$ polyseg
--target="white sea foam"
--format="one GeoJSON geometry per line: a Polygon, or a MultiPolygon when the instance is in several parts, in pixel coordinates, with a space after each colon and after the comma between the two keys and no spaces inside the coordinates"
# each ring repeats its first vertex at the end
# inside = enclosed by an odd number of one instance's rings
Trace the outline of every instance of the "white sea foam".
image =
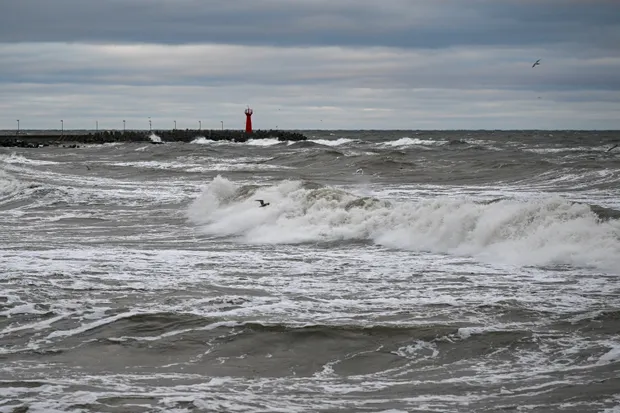
{"type": "Polygon", "coordinates": [[[65,315],[59,315],[46,320],[15,326],[10,326],[5,328],[0,331],[0,337],[5,337],[12,333],[20,331],[33,330],[38,331],[47,329],[51,324],[64,318],[65,318],[65,315]]]}
{"type": "Polygon", "coordinates": [[[434,145],[443,144],[448,141],[428,140],[424,140],[417,138],[404,137],[397,140],[392,141],[384,142],[379,145],[384,146],[388,146],[395,147],[420,145],[424,146],[425,145],[434,145]]]}
{"type": "Polygon", "coordinates": [[[439,351],[436,344],[420,340],[416,340],[413,344],[403,347],[402,347],[395,351],[392,352],[399,356],[416,360],[435,358],[439,355],[439,351]]]}
{"type": "Polygon", "coordinates": [[[339,138],[334,140],[318,139],[312,139],[309,141],[319,144],[327,146],[337,146],[344,145],[355,141],[353,139],[345,138],[339,138]]]}
{"type": "Polygon", "coordinates": [[[247,145],[254,146],[271,146],[276,145],[282,143],[282,142],[275,138],[270,138],[266,139],[251,139],[247,141],[247,145]]]}
{"type": "Polygon", "coordinates": [[[87,213],[60,213],[57,215],[50,215],[39,219],[43,221],[52,222],[57,222],[65,220],[86,220],[95,219],[105,217],[105,214],[99,213],[101,214],[87,213]]]}
{"type": "MultiPolygon", "coordinates": [[[[8,310],[4,311],[0,311],[0,316],[12,317],[12,315],[23,314],[35,314],[39,315],[44,314],[48,311],[42,310],[37,310],[35,303],[28,303],[13,307],[8,310]]],[[[1,329],[0,332],[1,335],[1,329]]]]}
{"type": "Polygon", "coordinates": [[[211,235],[240,237],[252,243],[291,243],[348,240],[371,240],[378,244],[400,249],[473,256],[484,261],[522,265],[574,264],[580,266],[591,266],[609,269],[620,268],[620,223],[616,220],[601,222],[587,205],[575,204],[558,197],[549,197],[533,200],[505,200],[493,203],[476,203],[467,199],[451,198],[438,198],[431,200],[389,202],[367,198],[359,198],[352,194],[332,188],[306,189],[299,181],[284,181],[277,185],[259,188],[253,193],[238,196],[236,184],[219,176],[210,183],[201,196],[192,203],[188,212],[191,219],[202,226],[202,230],[211,235]],[[267,208],[258,208],[255,199],[264,199],[272,204],[267,208]]]}
{"type": "Polygon", "coordinates": [[[490,332],[494,332],[503,331],[500,326],[491,326],[489,327],[463,327],[459,328],[456,334],[459,338],[463,339],[467,339],[474,335],[479,335],[490,332]]]}
{"type": "Polygon", "coordinates": [[[142,315],[143,313],[136,311],[131,311],[129,312],[123,313],[108,317],[104,318],[97,319],[97,320],[87,324],[83,324],[79,327],[74,329],[68,330],[58,330],[54,331],[47,336],[48,340],[53,338],[70,336],[82,333],[104,325],[109,324],[122,319],[137,315],[142,315]]]}
{"type": "Polygon", "coordinates": [[[188,164],[184,162],[172,162],[168,161],[164,162],[156,161],[150,160],[152,161],[137,161],[115,162],[107,164],[111,166],[124,167],[130,167],[150,169],[157,169],[168,170],[172,169],[183,170],[196,165],[188,164]]]}
{"type": "Polygon", "coordinates": [[[554,154],[557,153],[568,152],[581,153],[602,152],[606,152],[608,148],[606,147],[589,147],[563,146],[552,148],[549,147],[545,148],[524,148],[523,151],[537,153],[541,154],[550,153],[554,154]]]}
{"type": "Polygon", "coordinates": [[[597,185],[602,185],[616,183],[620,184],[620,170],[616,169],[601,169],[599,170],[585,170],[573,172],[573,171],[552,170],[538,175],[534,175],[522,181],[531,185],[535,185],[538,188],[558,188],[586,190],[597,185]]]}

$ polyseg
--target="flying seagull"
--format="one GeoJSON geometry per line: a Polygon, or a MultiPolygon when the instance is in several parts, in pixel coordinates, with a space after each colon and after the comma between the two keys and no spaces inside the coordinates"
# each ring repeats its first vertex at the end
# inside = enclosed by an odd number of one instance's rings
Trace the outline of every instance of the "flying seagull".
{"type": "Polygon", "coordinates": [[[265,203],[264,200],[258,199],[255,201],[260,202],[260,207],[265,207],[271,204],[268,203],[265,203]]]}
{"type": "Polygon", "coordinates": [[[532,65],[532,69],[533,68],[538,65],[540,65],[540,59],[539,59],[532,65]]]}

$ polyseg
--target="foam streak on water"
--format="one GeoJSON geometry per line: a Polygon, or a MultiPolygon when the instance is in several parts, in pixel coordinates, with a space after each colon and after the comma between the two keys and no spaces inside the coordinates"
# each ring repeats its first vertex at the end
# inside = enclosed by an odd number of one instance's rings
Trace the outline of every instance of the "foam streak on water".
{"type": "Polygon", "coordinates": [[[611,412],[620,405],[620,190],[619,156],[605,150],[617,136],[555,132],[553,138],[523,133],[312,132],[310,141],[292,144],[252,141],[244,144],[214,143],[199,139],[193,144],[120,145],[4,150],[0,159],[0,412],[169,412],[462,411],[611,412]],[[264,199],[271,205],[261,209],[255,199],[264,199]]]}

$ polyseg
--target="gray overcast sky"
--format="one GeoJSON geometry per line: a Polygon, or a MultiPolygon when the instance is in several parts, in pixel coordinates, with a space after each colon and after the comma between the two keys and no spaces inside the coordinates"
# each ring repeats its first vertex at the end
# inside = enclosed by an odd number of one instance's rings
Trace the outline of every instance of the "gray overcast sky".
{"type": "Polygon", "coordinates": [[[620,0],[117,0],[0,0],[0,129],[14,129],[19,118],[21,128],[59,128],[62,118],[66,129],[93,128],[120,129],[125,118],[128,128],[145,129],[151,117],[154,128],[171,128],[175,119],[179,128],[219,128],[223,120],[225,127],[242,129],[246,105],[253,106],[255,128],[326,129],[620,129],[620,0]],[[531,66],[539,58],[541,66],[531,66]]]}

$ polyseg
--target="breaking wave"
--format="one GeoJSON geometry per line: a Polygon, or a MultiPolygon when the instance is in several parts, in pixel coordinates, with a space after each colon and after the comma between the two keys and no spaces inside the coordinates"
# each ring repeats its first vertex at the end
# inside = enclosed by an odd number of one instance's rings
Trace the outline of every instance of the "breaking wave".
{"type": "Polygon", "coordinates": [[[31,166],[40,166],[55,165],[59,162],[52,161],[33,159],[27,158],[22,155],[17,154],[13,153],[9,155],[0,155],[0,161],[6,164],[26,165],[31,166]]]}
{"type": "Polygon", "coordinates": [[[11,175],[0,169],[0,205],[3,209],[6,207],[6,203],[11,201],[25,189],[26,185],[15,178],[11,175]]]}
{"type": "Polygon", "coordinates": [[[443,198],[419,201],[394,202],[368,197],[361,197],[338,189],[300,181],[283,181],[276,185],[262,187],[250,185],[242,186],[218,175],[189,207],[188,217],[208,235],[219,237],[234,237],[248,243],[296,243],[348,241],[366,241],[390,248],[469,256],[488,262],[518,265],[547,265],[564,264],[616,270],[620,267],[620,221],[607,214],[604,220],[588,205],[574,203],[556,196],[533,200],[504,199],[491,203],[480,203],[465,199],[443,198]],[[263,199],[270,203],[269,208],[259,208],[256,199],[263,199]]]}
{"type": "Polygon", "coordinates": [[[149,136],[151,142],[156,143],[162,143],[161,137],[153,133],[149,136]]]}
{"type": "Polygon", "coordinates": [[[339,138],[337,139],[314,139],[310,140],[310,141],[320,145],[329,146],[336,146],[345,145],[356,142],[360,142],[358,141],[353,139],[345,138],[339,138]]]}
{"type": "Polygon", "coordinates": [[[439,140],[422,139],[416,138],[404,137],[399,139],[391,141],[384,142],[380,145],[386,146],[395,147],[426,145],[434,145],[445,144],[447,141],[439,140]]]}

